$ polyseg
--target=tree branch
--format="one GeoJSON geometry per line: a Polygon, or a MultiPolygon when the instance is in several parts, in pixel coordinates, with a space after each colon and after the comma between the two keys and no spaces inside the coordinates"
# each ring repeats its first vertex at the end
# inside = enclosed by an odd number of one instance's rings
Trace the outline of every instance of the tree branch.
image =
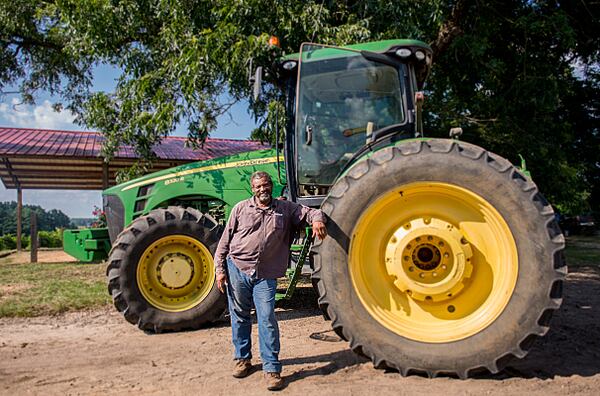
{"type": "Polygon", "coordinates": [[[469,5],[469,0],[458,0],[452,9],[450,16],[440,28],[436,39],[431,45],[435,56],[439,56],[447,50],[455,38],[463,34],[464,32],[461,26],[461,23],[464,18],[469,5]]]}
{"type": "Polygon", "coordinates": [[[56,43],[38,39],[33,37],[27,37],[15,35],[12,39],[6,40],[1,41],[10,45],[16,45],[16,46],[29,48],[34,46],[57,50],[61,52],[64,47],[56,43]]]}

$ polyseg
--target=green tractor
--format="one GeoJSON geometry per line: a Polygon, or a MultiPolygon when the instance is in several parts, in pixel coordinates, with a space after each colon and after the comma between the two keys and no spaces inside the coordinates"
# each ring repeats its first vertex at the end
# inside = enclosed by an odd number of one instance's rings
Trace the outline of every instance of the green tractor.
{"type": "MultiPolygon", "coordinates": [[[[321,208],[327,216],[329,237],[314,244],[307,238],[292,274],[296,278],[305,260],[313,266],[312,276],[322,310],[339,336],[348,341],[352,350],[370,358],[376,367],[397,369],[403,375],[414,373],[430,376],[449,375],[463,378],[483,372],[498,373],[512,358],[524,358],[533,341],[547,332],[552,313],[560,306],[566,267],[563,256],[564,240],[551,208],[528,175],[507,160],[474,145],[454,139],[436,139],[423,137],[420,108],[423,84],[431,66],[432,53],[428,44],[411,40],[389,40],[338,48],[305,43],[299,53],[282,58],[271,73],[285,93],[286,118],[282,157],[276,148],[180,166],[110,188],[103,195],[112,247],[108,260],[108,286],[115,305],[128,321],[151,333],[201,327],[220,317],[226,306],[225,296],[217,291],[212,257],[228,214],[236,203],[251,196],[249,177],[255,170],[269,171],[275,182],[274,193],[308,206],[321,208]]],[[[256,72],[255,93],[260,92],[261,69],[256,72]]]]}

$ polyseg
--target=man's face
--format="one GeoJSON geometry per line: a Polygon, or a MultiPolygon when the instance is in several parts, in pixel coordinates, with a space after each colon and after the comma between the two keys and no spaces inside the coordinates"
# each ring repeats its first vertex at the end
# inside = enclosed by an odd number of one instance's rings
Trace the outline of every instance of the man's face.
{"type": "Polygon", "coordinates": [[[272,196],[272,182],[265,178],[261,178],[259,179],[253,179],[251,182],[252,191],[258,202],[264,205],[269,204],[271,200],[272,196]]]}

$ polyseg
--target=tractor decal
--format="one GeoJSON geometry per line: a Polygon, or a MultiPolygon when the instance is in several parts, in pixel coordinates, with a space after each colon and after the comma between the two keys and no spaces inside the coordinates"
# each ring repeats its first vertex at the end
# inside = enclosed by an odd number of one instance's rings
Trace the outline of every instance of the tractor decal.
{"type": "Polygon", "coordinates": [[[225,163],[207,166],[180,171],[174,174],[168,174],[160,176],[129,185],[123,188],[122,191],[125,191],[145,185],[155,183],[163,180],[170,179],[197,173],[215,170],[238,167],[243,167],[267,164],[277,162],[277,156],[274,157],[262,158],[225,163]]]}

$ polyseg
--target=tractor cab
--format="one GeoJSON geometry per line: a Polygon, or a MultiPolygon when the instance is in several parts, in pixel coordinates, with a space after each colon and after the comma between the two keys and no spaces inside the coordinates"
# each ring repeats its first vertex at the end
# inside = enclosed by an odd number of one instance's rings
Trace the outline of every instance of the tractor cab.
{"type": "Polygon", "coordinates": [[[420,91],[431,66],[432,54],[430,47],[420,41],[400,40],[387,40],[343,48],[307,43],[303,44],[299,53],[284,57],[279,63],[278,78],[285,88],[286,108],[285,152],[287,180],[291,199],[310,206],[319,206],[340,173],[356,159],[375,147],[402,139],[421,136],[419,103],[420,91]]]}

